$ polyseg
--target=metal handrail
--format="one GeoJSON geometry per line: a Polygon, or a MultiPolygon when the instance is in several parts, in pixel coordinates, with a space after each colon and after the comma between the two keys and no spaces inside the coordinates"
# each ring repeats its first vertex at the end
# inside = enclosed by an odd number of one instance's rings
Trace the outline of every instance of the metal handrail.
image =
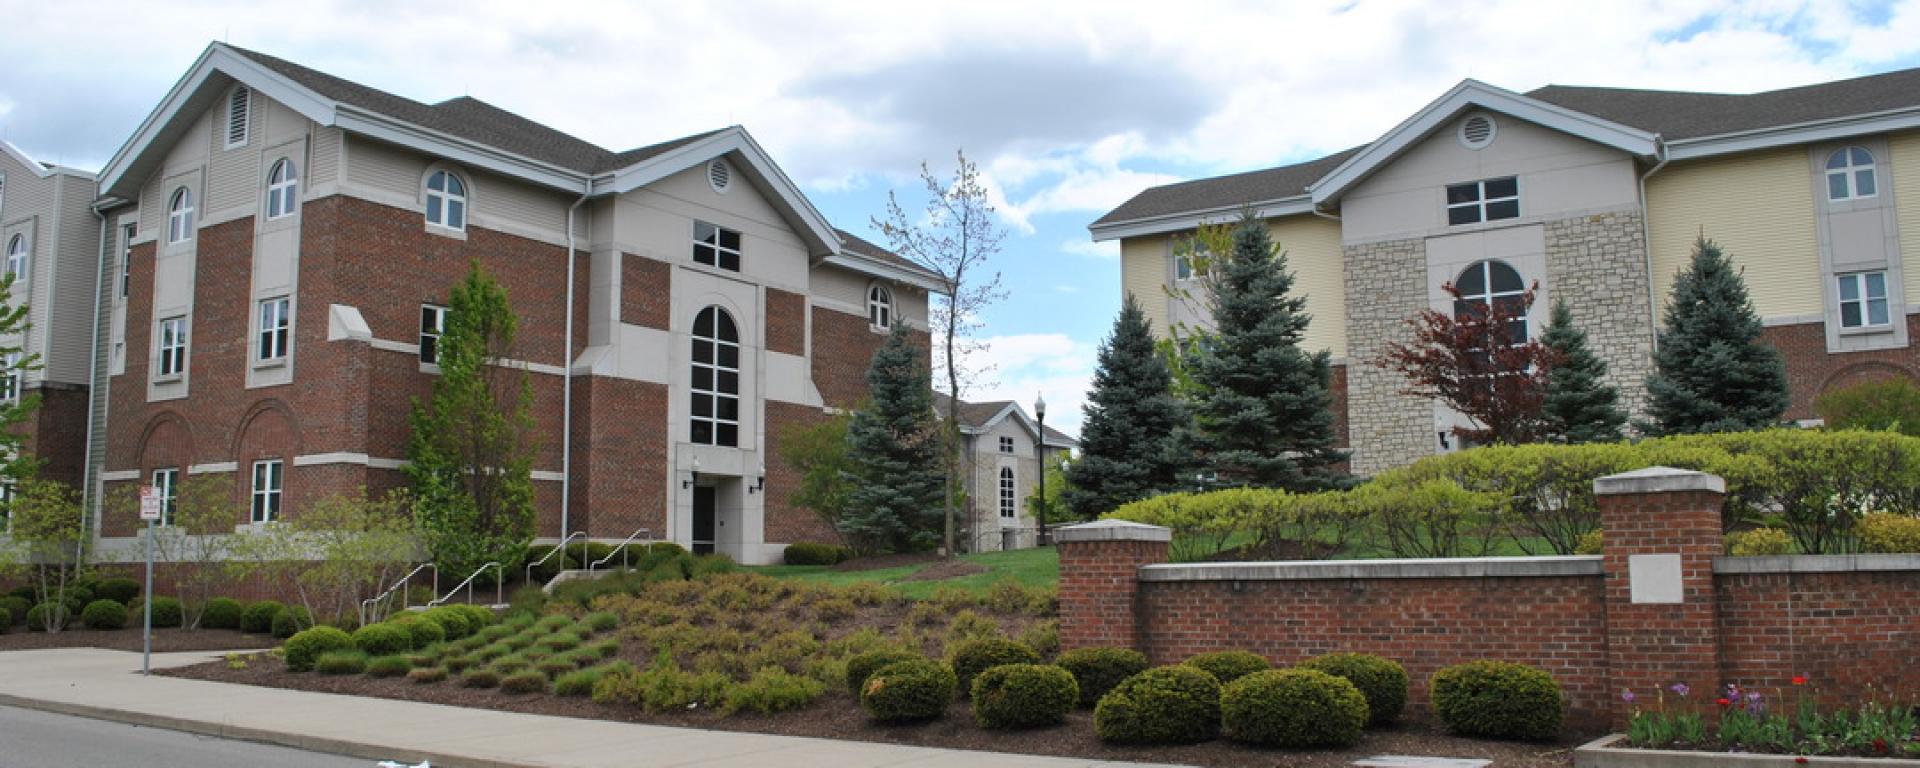
{"type": "Polygon", "coordinates": [[[585,536],[586,531],[576,531],[566,536],[553,550],[546,555],[526,567],[525,578],[525,583],[529,584],[533,583],[531,575],[534,568],[553,558],[557,554],[562,555],[562,563],[564,567],[564,553],[567,546],[573,538],[585,536]]]}
{"type": "Polygon", "coordinates": [[[453,588],[446,594],[428,603],[426,608],[438,607],[463,588],[467,588],[467,599],[470,604],[472,600],[472,581],[488,568],[496,568],[496,605],[503,603],[503,585],[504,579],[503,566],[498,562],[490,562],[479,567],[458,585],[453,588]]]}
{"type": "MultiPolygon", "coordinates": [[[[413,577],[423,570],[430,569],[434,572],[434,594],[438,596],[438,573],[437,566],[432,562],[420,564],[401,579],[377,596],[361,601],[360,605],[359,616],[361,624],[366,625],[369,614],[368,610],[370,605],[376,604],[393,594],[396,590],[400,590],[409,585],[413,577]]],[[[403,608],[405,602],[403,593],[403,608]]]]}
{"type": "Polygon", "coordinates": [[[611,559],[617,554],[622,556],[623,568],[630,567],[630,562],[626,556],[627,546],[640,536],[645,535],[650,544],[652,540],[650,528],[643,527],[636,530],[627,537],[606,556],[589,564],[587,569],[589,573],[593,572],[597,566],[602,564],[611,559]]]}

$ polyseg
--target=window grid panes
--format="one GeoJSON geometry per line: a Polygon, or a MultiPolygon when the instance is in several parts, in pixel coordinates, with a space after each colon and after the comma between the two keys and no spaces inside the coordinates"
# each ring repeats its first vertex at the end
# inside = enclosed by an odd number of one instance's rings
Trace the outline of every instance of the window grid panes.
{"type": "Polygon", "coordinates": [[[1187,255],[1176,255],[1174,258],[1174,267],[1175,279],[1178,281],[1187,281],[1193,278],[1192,259],[1187,255]]]}
{"type": "Polygon", "coordinates": [[[16,402],[20,397],[23,378],[20,368],[21,353],[13,350],[0,357],[0,401],[9,402],[16,402]]]}
{"type": "Polygon", "coordinates": [[[270,174],[267,191],[268,197],[268,219],[277,219],[292,215],[297,210],[297,169],[290,159],[282,159],[275,164],[270,174]]]}
{"type": "Polygon", "coordinates": [[[739,232],[702,221],[696,221],[694,227],[693,259],[697,263],[737,272],[740,268],[741,258],[741,236],[739,232]]]}
{"type": "Polygon", "coordinates": [[[179,470],[174,468],[156,470],[152,473],[151,484],[159,491],[160,503],[160,518],[157,524],[161,526],[170,526],[174,524],[174,511],[177,499],[179,470]]]}
{"type": "Polygon", "coordinates": [[[122,248],[122,267],[119,288],[119,298],[126,299],[130,294],[131,260],[132,256],[132,242],[138,232],[135,225],[130,224],[123,227],[122,248]]]}
{"type": "Polygon", "coordinates": [[[1839,201],[1873,197],[1877,195],[1877,181],[1875,173],[1875,163],[1872,153],[1864,148],[1855,146],[1842,149],[1831,154],[1826,163],[1826,175],[1830,200],[1839,201]]]}
{"type": "Polygon", "coordinates": [[[875,285],[870,287],[869,294],[869,315],[870,325],[875,328],[884,329],[891,328],[893,309],[893,300],[890,290],[884,286],[875,285]]]}
{"type": "Polygon", "coordinates": [[[1459,225],[1506,219],[1517,218],[1520,214],[1516,176],[1451,185],[1446,188],[1449,225],[1459,225]]]}
{"type": "Polygon", "coordinates": [[[1487,260],[1472,264],[1460,274],[1455,283],[1455,288],[1459,295],[1455,303],[1455,319],[1492,316],[1496,308],[1513,315],[1508,330],[1510,344],[1523,344],[1528,338],[1528,321],[1524,314],[1526,287],[1519,273],[1506,263],[1495,260],[1487,260]]]}
{"type": "Polygon", "coordinates": [[[25,279],[28,260],[28,245],[24,235],[16,234],[8,242],[6,252],[6,273],[18,279],[25,279]]]}
{"type": "Polygon", "coordinates": [[[186,188],[182,187],[176,190],[170,200],[168,211],[168,240],[170,244],[184,242],[192,238],[194,233],[194,210],[192,193],[186,188]]]}
{"type": "Polygon", "coordinates": [[[1841,275],[1837,277],[1842,328],[1859,328],[1890,325],[1886,273],[1881,271],[1841,275]]]}
{"type": "Polygon", "coordinates": [[[422,305],[419,338],[419,361],[426,364],[438,364],[437,349],[438,343],[445,331],[447,308],[434,305],[422,305]]]}
{"type": "Polygon", "coordinates": [[[464,230],[467,199],[464,184],[458,177],[447,171],[435,171],[428,179],[426,197],[426,220],[428,224],[455,230],[464,230]]]}
{"type": "Polygon", "coordinates": [[[280,459],[256,461],[253,466],[253,478],[251,498],[251,520],[255,523],[271,522],[278,519],[280,514],[283,476],[283,464],[280,459]]]}
{"type": "Polygon", "coordinates": [[[696,316],[692,337],[690,441],[698,445],[738,446],[740,378],[738,333],[731,317],[718,307],[707,307],[696,316]]]}
{"type": "Polygon", "coordinates": [[[999,475],[999,512],[1001,517],[1005,519],[1011,519],[1016,517],[1016,495],[1014,470],[1010,467],[1001,467],[999,475]]]}
{"type": "Polygon", "coordinates": [[[257,359],[263,361],[284,359],[287,355],[290,325],[290,302],[288,297],[276,297],[260,301],[259,322],[259,335],[257,341],[257,359]]]}
{"type": "Polygon", "coordinates": [[[184,374],[188,339],[185,317],[164,318],[160,323],[158,358],[159,375],[164,378],[184,374]]]}
{"type": "Polygon", "coordinates": [[[1011,454],[1015,452],[1015,447],[1013,438],[1006,436],[1002,436],[998,438],[999,451],[1004,454],[1011,454]]]}

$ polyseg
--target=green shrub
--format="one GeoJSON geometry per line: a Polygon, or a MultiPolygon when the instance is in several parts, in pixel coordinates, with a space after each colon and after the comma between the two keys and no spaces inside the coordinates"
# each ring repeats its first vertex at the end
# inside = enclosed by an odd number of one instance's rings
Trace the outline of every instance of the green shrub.
{"type": "Polygon", "coordinates": [[[1791,538],[1786,532],[1779,529],[1764,527],[1727,534],[1725,540],[1729,554],[1736,556],[1755,556],[1786,555],[1792,552],[1793,543],[1791,538]]]}
{"type": "Polygon", "coordinates": [[[748,710],[764,714],[769,714],[801,708],[822,696],[826,689],[825,685],[811,678],[793,674],[778,667],[764,667],[755,672],[748,680],[728,688],[724,708],[726,712],[748,710]]]}
{"type": "Polygon", "coordinates": [[[830,544],[815,542],[797,542],[787,546],[784,551],[784,562],[788,565],[833,565],[851,558],[853,552],[846,548],[830,544]]]}
{"type": "Polygon", "coordinates": [[[1038,664],[1041,660],[1039,654],[1026,645],[1004,638],[986,638],[964,642],[953,648],[949,655],[949,660],[962,692],[970,691],[974,678],[988,669],[1005,664],[1038,664]]]}
{"type": "Polygon", "coordinates": [[[47,631],[51,626],[64,628],[68,624],[73,612],[64,604],[48,602],[36,605],[26,613],[26,623],[29,631],[47,631]]]}
{"type": "Polygon", "coordinates": [[[86,628],[94,630],[118,630],[126,627],[127,617],[127,609],[125,605],[114,600],[102,598],[87,604],[81,615],[82,623],[86,628]]]}
{"type": "Polygon", "coordinates": [[[846,666],[846,683],[851,694],[858,700],[868,678],[880,669],[900,662],[924,659],[921,655],[901,648],[888,646],[858,654],[849,659],[846,666]]]}
{"type": "Polygon", "coordinates": [[[458,674],[480,665],[485,662],[478,655],[471,654],[467,655],[447,657],[442,663],[449,673],[458,674]]]}
{"type": "Polygon", "coordinates": [[[269,600],[261,600],[247,605],[243,611],[239,628],[244,632],[250,634],[266,634],[271,632],[274,619],[284,607],[280,602],[269,600]]]}
{"type": "Polygon", "coordinates": [[[420,613],[406,615],[417,616],[437,624],[441,627],[445,640],[458,640],[469,636],[479,629],[470,612],[461,610],[449,605],[436,607],[420,613]]]}
{"type": "Polygon", "coordinates": [[[1221,692],[1222,735],[1235,741],[1264,746],[1294,749],[1351,746],[1357,744],[1369,719],[1368,703],[1361,691],[1346,679],[1312,669],[1297,668],[1250,673],[1226,685],[1221,692]]]}
{"type": "Polygon", "coordinates": [[[401,628],[408,634],[410,646],[415,649],[424,648],[446,641],[447,633],[443,625],[431,618],[415,614],[405,614],[388,622],[401,628]]]}
{"type": "Polygon", "coordinates": [[[237,629],[240,625],[244,608],[240,602],[231,598],[219,597],[208,600],[203,610],[200,621],[200,627],[210,629],[237,629]]]}
{"type": "Polygon", "coordinates": [[[32,600],[9,594],[0,598],[0,610],[5,610],[11,618],[8,622],[0,623],[0,629],[14,623],[24,622],[27,614],[33,606],[32,600]]]}
{"type": "Polygon", "coordinates": [[[1264,656],[1246,651],[1232,650],[1198,654],[1186,660],[1184,664],[1198,668],[1211,674],[1224,685],[1251,673],[1270,670],[1273,666],[1264,656]]]}
{"type": "Polygon", "coordinates": [[[1091,707],[1122,681],[1148,669],[1150,665],[1146,655],[1129,648],[1107,647],[1093,647],[1073,650],[1060,655],[1055,663],[1072,674],[1079,688],[1081,705],[1091,707]]]}
{"type": "Polygon", "coordinates": [[[1572,554],[1581,555],[1603,555],[1604,541],[1604,530],[1596,528],[1581,535],[1572,554]]]}
{"type": "Polygon", "coordinates": [[[1920,518],[1880,512],[1864,515],[1856,528],[1863,550],[1870,553],[1920,553],[1920,518]]]}
{"type": "Polygon", "coordinates": [[[0,605],[0,634],[5,634],[10,630],[13,622],[13,617],[11,611],[3,605],[0,605]]]}
{"type": "Polygon", "coordinates": [[[479,631],[494,624],[499,620],[499,616],[491,609],[485,606],[469,604],[457,604],[443,607],[451,611],[466,616],[470,627],[469,634],[479,631]]]}
{"type": "Polygon", "coordinates": [[[1546,740],[1558,735],[1564,715],[1564,704],[1560,687],[1551,675],[1539,669],[1520,664],[1490,661],[1478,661],[1440,669],[1431,677],[1430,690],[1433,709],[1438,719],[1453,733],[1465,736],[1505,739],[1546,740]]]}
{"type": "Polygon", "coordinates": [[[1122,682],[1099,700],[1095,710],[1095,731],[1101,740],[1109,743],[1150,745],[1199,743],[1216,738],[1219,729],[1221,685],[1213,675],[1199,668],[1186,665],[1172,665],[1149,669],[1122,682]]]}
{"type": "Polygon", "coordinates": [[[1044,658],[1058,652],[1060,647],[1060,628],[1058,619],[1047,619],[1033,623],[1018,636],[1018,641],[1033,649],[1044,658]]]}
{"type": "Polygon", "coordinates": [[[425,684],[442,682],[448,678],[449,674],[447,669],[442,667],[419,667],[407,672],[407,679],[417,684],[425,684]]]}
{"type": "Polygon", "coordinates": [[[874,721],[886,723],[911,722],[934,719],[941,716],[953,699],[958,682],[955,673],[947,664],[926,659],[916,659],[898,662],[880,669],[867,678],[860,693],[860,704],[874,721]]]}
{"type": "Polygon", "coordinates": [[[385,656],[406,652],[413,647],[407,629],[390,622],[363,626],[352,634],[353,645],[370,656],[385,656]]]}
{"type": "Polygon", "coordinates": [[[537,641],[536,646],[549,649],[554,652],[571,650],[580,646],[584,640],[579,635],[571,631],[560,631],[547,636],[537,641]]]}
{"type": "Polygon", "coordinates": [[[1920,387],[1904,377],[1859,384],[1831,391],[1820,396],[1815,402],[1815,408],[1829,429],[1850,429],[1880,431],[1895,431],[1910,437],[1920,437],[1920,387]]]}
{"type": "Polygon", "coordinates": [[[593,667],[563,673],[555,677],[553,688],[555,695],[566,697],[588,697],[592,695],[594,686],[608,667],[593,667]]]}
{"type": "Polygon", "coordinates": [[[1004,729],[1027,728],[1060,724],[1080,700],[1080,692],[1072,674],[1059,666],[1029,664],[1009,664],[989,668],[975,678],[971,690],[971,699],[976,720],[983,728],[1004,729]]]}
{"type": "Polygon", "coordinates": [[[550,581],[563,570],[569,570],[581,567],[577,559],[568,554],[555,555],[541,563],[542,558],[546,558],[556,547],[551,544],[538,544],[529,546],[524,562],[531,566],[531,576],[534,582],[542,584],[550,581]]]}
{"type": "Polygon", "coordinates": [[[462,687],[475,688],[493,688],[499,685],[500,679],[500,674],[490,668],[477,668],[468,670],[461,674],[460,680],[462,687]]]}
{"type": "MultiPolygon", "coordinates": [[[[179,599],[171,597],[161,596],[152,599],[152,626],[156,628],[176,628],[183,625],[183,608],[179,599]]],[[[129,616],[144,616],[146,599],[136,598],[128,606],[129,616]]]]}
{"type": "Polygon", "coordinates": [[[1368,722],[1373,725],[1384,725],[1397,719],[1403,711],[1408,696],[1409,678],[1403,666],[1397,662],[1376,655],[1356,653],[1334,653],[1311,658],[1297,665],[1302,668],[1315,670],[1344,679],[1353,684],[1365,697],[1369,714],[1368,722]]]}
{"type": "Polygon", "coordinates": [[[609,611],[600,611],[583,616],[582,622],[593,632],[604,632],[609,631],[619,626],[620,620],[618,615],[609,611]]]}
{"type": "Polygon", "coordinates": [[[102,599],[111,600],[125,606],[141,593],[141,583],[131,578],[110,578],[101,581],[93,588],[95,600],[102,599]]]}
{"type": "Polygon", "coordinates": [[[282,647],[284,659],[290,672],[303,672],[311,670],[319,657],[329,652],[353,648],[353,638],[342,630],[328,626],[320,626],[299,632],[287,639],[282,647]]]}
{"type": "Polygon", "coordinates": [[[286,606],[274,615],[272,626],[272,634],[276,637],[288,637],[304,629],[314,625],[313,619],[307,609],[301,606],[286,606]]]}
{"type": "Polygon", "coordinates": [[[499,682],[499,688],[503,693],[516,694],[545,693],[549,687],[549,682],[546,676],[537,671],[527,670],[504,676],[499,682]]]}
{"type": "Polygon", "coordinates": [[[650,712],[678,711],[693,707],[715,707],[724,705],[728,690],[733,684],[731,678],[719,672],[690,673],[682,669],[666,654],[661,654],[647,670],[638,670],[629,665],[621,664],[603,673],[594,686],[592,698],[599,703],[639,706],[650,712]]]}
{"type": "Polygon", "coordinates": [[[342,649],[327,652],[320,655],[314,665],[314,671],[326,675],[338,675],[359,674],[367,670],[369,658],[365,652],[355,649],[342,649]]]}

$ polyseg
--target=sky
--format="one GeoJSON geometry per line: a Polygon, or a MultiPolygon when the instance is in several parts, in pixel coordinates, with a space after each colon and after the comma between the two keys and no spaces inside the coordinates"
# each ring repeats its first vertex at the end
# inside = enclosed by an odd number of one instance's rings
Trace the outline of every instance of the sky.
{"type": "Polygon", "coordinates": [[[1121,301],[1117,245],[1092,243],[1085,226],[1147,186],[1304,161],[1376,138],[1465,77],[1522,92],[1550,83],[1746,93],[1920,66],[1920,2],[1633,0],[1579,3],[1496,0],[1477,2],[998,2],[596,2],[311,0],[295,4],[208,0],[127,3],[0,0],[11,33],[0,71],[0,136],[43,160],[97,170],[212,40],[225,40],[427,103],[468,94],[616,151],[732,124],[744,125],[836,225],[880,241],[871,224],[895,190],[910,210],[921,205],[920,167],[947,174],[960,150],[982,167],[1007,238],[989,264],[1002,275],[1008,298],[981,313],[984,371],[964,396],[970,400],[1046,398],[1050,424],[1076,433],[1096,354],[1121,301]]]}

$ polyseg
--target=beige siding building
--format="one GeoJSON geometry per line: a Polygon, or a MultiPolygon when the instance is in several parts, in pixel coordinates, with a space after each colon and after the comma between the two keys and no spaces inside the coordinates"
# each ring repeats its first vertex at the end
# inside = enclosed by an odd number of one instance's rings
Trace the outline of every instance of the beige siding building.
{"type": "MultiPolygon", "coordinates": [[[[1033,547],[1040,543],[1038,511],[1032,505],[1044,468],[1056,467],[1078,446],[1074,439],[1048,426],[1042,434],[1041,426],[1019,403],[1012,401],[964,402],[959,403],[959,427],[962,443],[964,489],[969,505],[962,547],[970,551],[995,551],[1033,547]]],[[[947,412],[947,397],[936,394],[936,413],[943,419],[947,412]]],[[[1049,526],[1060,523],[1061,511],[1049,512],[1049,526]]]]}

